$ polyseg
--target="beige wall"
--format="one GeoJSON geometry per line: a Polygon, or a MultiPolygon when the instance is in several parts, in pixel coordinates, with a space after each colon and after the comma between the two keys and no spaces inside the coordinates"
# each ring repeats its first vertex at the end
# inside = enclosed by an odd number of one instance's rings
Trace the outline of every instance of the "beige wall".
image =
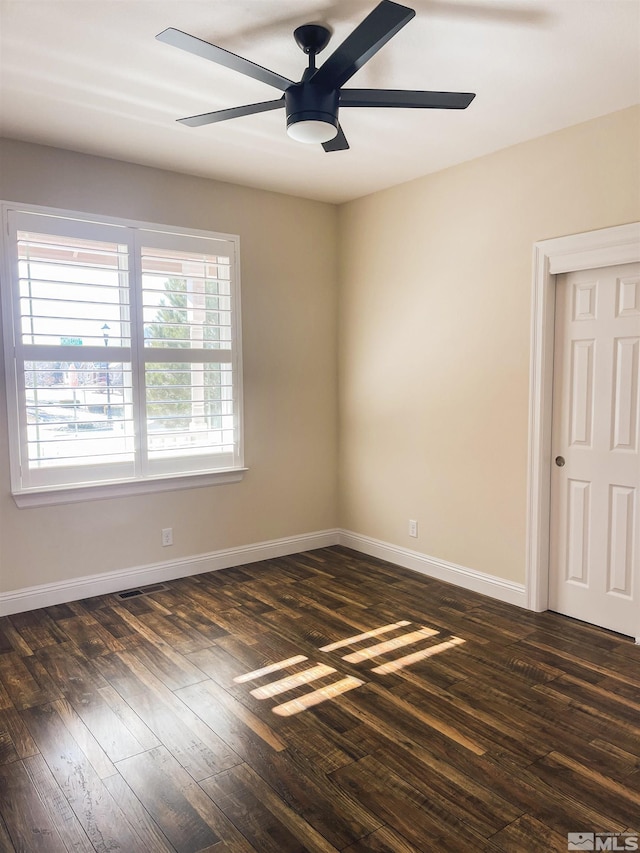
{"type": "Polygon", "coordinates": [[[553,134],[336,208],[328,205],[54,149],[0,141],[0,198],[241,234],[247,477],[241,484],[19,511],[10,496],[3,393],[0,400],[0,592],[340,526],[351,531],[510,580],[524,581],[531,260],[534,241],[640,220],[640,109],[630,109],[553,134]],[[173,526],[175,546],[160,547],[160,528],[173,526]],[[419,520],[419,539],[408,538],[408,518],[419,520]]]}
{"type": "Polygon", "coordinates": [[[636,107],[574,127],[347,204],[340,209],[341,261],[340,306],[340,421],[339,486],[341,527],[441,559],[517,582],[524,582],[531,271],[532,246],[535,241],[640,220],[640,112],[636,107]],[[419,539],[408,538],[408,518],[419,521],[419,539]]]}
{"type": "Polygon", "coordinates": [[[337,520],[336,469],[337,424],[336,303],[337,209],[329,205],[39,146],[6,141],[0,143],[0,198],[149,221],[240,234],[241,254],[247,476],[240,484],[43,508],[17,509],[10,495],[5,409],[0,410],[0,592],[211,552],[215,550],[336,527],[337,520]],[[174,547],[160,547],[160,528],[173,526],[174,547]]]}

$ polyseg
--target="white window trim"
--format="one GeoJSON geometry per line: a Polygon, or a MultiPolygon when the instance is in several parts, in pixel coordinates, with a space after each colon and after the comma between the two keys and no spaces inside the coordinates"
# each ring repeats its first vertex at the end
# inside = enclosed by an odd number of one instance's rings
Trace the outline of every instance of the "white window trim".
{"type": "Polygon", "coordinates": [[[234,483],[241,481],[248,468],[233,468],[204,473],[198,473],[182,476],[148,478],[144,480],[126,481],[74,487],[62,487],[37,490],[14,492],[13,497],[18,508],[25,508],[64,504],[163,492],[234,483]]]}
{"type": "MultiPolygon", "coordinates": [[[[143,479],[130,479],[73,485],[41,486],[25,489],[18,486],[20,482],[19,460],[16,453],[10,452],[12,495],[17,507],[24,508],[96,500],[240,482],[248,469],[244,467],[244,435],[242,373],[242,335],[239,236],[222,233],[115,217],[103,216],[97,214],[15,202],[3,201],[0,205],[2,224],[2,243],[6,245],[10,235],[8,217],[10,210],[69,219],[76,219],[84,223],[115,226],[163,233],[223,240],[233,243],[235,251],[234,302],[233,322],[235,359],[234,396],[236,404],[235,416],[238,434],[238,450],[234,466],[216,470],[148,476],[143,479]]],[[[3,330],[9,447],[17,447],[19,440],[18,420],[15,414],[19,405],[18,384],[12,374],[14,363],[14,337],[6,333],[13,325],[13,318],[9,319],[13,309],[13,272],[10,267],[10,253],[4,250],[0,275],[5,284],[0,290],[0,326],[3,330]]]]}

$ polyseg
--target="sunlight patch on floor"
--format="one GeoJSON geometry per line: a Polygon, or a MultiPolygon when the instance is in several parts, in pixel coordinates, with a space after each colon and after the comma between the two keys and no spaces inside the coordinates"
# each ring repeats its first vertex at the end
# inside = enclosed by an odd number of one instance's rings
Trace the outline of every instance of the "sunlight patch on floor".
{"type": "Polygon", "coordinates": [[[299,655],[267,666],[243,675],[238,676],[233,679],[235,683],[244,683],[281,670],[309,659],[305,656],[299,655]]]}
{"type": "MultiPolygon", "coordinates": [[[[302,671],[294,672],[250,690],[250,695],[259,700],[271,699],[335,674],[338,680],[308,692],[272,708],[272,712],[280,716],[291,716],[363,685],[365,681],[352,676],[343,676],[336,667],[316,662],[310,662],[310,666],[302,671]]],[[[373,643],[358,650],[343,655],[341,659],[350,665],[363,664],[411,645],[418,645],[442,632],[424,625],[415,628],[388,639],[373,643]]],[[[369,671],[378,675],[389,675],[465,643],[463,638],[451,636],[446,640],[374,666],[370,666],[369,671]]],[[[416,624],[404,619],[321,646],[318,650],[326,654],[394,632],[398,632],[416,624]]],[[[235,677],[233,681],[240,684],[259,679],[290,668],[309,660],[307,656],[297,655],[235,677]]]]}
{"type": "Polygon", "coordinates": [[[251,695],[259,699],[263,699],[275,696],[293,689],[299,686],[312,682],[337,671],[334,668],[323,664],[318,665],[298,673],[291,675],[250,691],[251,695]]]}
{"type": "Polygon", "coordinates": [[[334,698],[348,691],[360,686],[365,682],[353,677],[348,677],[325,687],[304,695],[298,698],[274,707],[271,711],[280,716],[292,716],[313,706],[334,698]]]}
{"type": "Polygon", "coordinates": [[[320,648],[321,652],[329,652],[369,639],[411,624],[409,621],[404,620],[398,622],[380,627],[327,645],[320,648]]]}
{"type": "Polygon", "coordinates": [[[390,674],[412,664],[428,658],[440,653],[448,649],[465,643],[465,640],[454,636],[452,639],[419,651],[410,654],[373,668],[372,671],[378,674],[390,674]]]}
{"type": "Polygon", "coordinates": [[[373,645],[365,649],[343,656],[343,660],[352,663],[356,663],[373,658],[402,647],[415,643],[421,639],[433,636],[440,633],[433,629],[423,627],[418,630],[408,633],[396,638],[373,645]]]}

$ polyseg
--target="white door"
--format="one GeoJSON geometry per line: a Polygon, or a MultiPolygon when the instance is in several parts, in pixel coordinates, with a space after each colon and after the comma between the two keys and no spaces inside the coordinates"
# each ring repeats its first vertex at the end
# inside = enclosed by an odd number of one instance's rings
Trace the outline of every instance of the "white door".
{"type": "Polygon", "coordinates": [[[640,263],[570,273],[557,277],[556,298],[551,483],[549,607],[554,611],[634,637],[640,636],[640,403],[639,384],[640,362],[640,263]]]}

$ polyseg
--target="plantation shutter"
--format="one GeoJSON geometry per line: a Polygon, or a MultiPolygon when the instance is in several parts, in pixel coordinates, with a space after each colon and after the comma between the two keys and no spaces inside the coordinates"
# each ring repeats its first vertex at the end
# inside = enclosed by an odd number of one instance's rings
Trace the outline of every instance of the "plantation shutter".
{"type": "Polygon", "coordinates": [[[234,398],[234,340],[239,335],[233,325],[232,288],[233,247],[228,241],[185,237],[178,243],[169,235],[141,231],[138,236],[141,243],[143,342],[146,441],[149,470],[154,473],[195,470],[210,466],[230,467],[234,466],[237,428],[237,404],[234,398]]]}
{"type": "Polygon", "coordinates": [[[5,302],[5,332],[11,342],[8,398],[13,436],[12,487],[15,493],[105,483],[159,479],[241,467],[239,301],[237,282],[237,241],[232,238],[115,224],[15,210],[9,212],[11,295],[5,302]]]}

